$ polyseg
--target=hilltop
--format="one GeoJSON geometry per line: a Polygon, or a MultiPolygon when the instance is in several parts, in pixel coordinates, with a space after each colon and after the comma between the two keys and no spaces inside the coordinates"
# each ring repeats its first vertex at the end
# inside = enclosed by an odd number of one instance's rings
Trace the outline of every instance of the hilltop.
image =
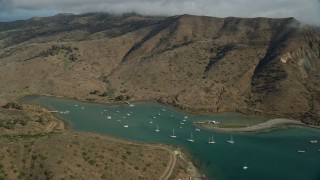
{"type": "Polygon", "coordinates": [[[121,16],[99,13],[89,13],[80,15],[64,14],[43,18],[34,18],[23,21],[0,23],[0,92],[0,102],[3,104],[28,94],[47,94],[97,102],[107,102],[153,100],[174,106],[187,111],[198,113],[210,113],[226,111],[235,111],[252,114],[257,113],[270,114],[295,118],[312,125],[319,125],[320,104],[320,33],[317,27],[303,25],[293,18],[274,19],[268,18],[239,18],[235,17],[221,18],[186,15],[167,17],[156,17],[127,14],[121,16]]]}

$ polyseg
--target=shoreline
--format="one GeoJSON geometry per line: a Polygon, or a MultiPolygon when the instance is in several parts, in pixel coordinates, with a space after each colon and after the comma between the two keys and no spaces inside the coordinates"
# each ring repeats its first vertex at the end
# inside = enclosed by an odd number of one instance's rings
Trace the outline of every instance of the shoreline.
{"type": "Polygon", "coordinates": [[[274,129],[279,128],[282,126],[296,125],[308,127],[312,128],[312,126],[308,126],[305,124],[299,121],[285,118],[276,118],[274,119],[270,119],[264,122],[259,123],[244,127],[236,128],[221,128],[216,126],[212,126],[205,124],[198,124],[194,123],[194,124],[196,127],[211,131],[228,132],[258,132],[269,131],[274,129]]]}
{"type": "MultiPolygon", "coordinates": [[[[137,100],[127,101],[128,102],[134,105],[136,103],[156,103],[174,109],[175,111],[183,113],[189,115],[200,115],[198,116],[207,115],[214,115],[226,113],[233,113],[240,114],[246,116],[253,116],[256,114],[248,114],[240,112],[233,111],[229,111],[209,112],[205,112],[187,109],[183,109],[178,106],[175,106],[171,104],[162,102],[163,101],[153,100],[148,99],[146,100],[137,100]]],[[[82,102],[80,103],[96,104],[109,106],[120,105],[127,105],[126,101],[122,101],[116,102],[106,102],[88,101],[75,98],[77,97],[71,98],[73,97],[58,96],[47,94],[29,94],[31,95],[26,95],[18,99],[17,98],[17,102],[23,103],[26,99],[31,98],[35,98],[43,96],[44,97],[48,97],[62,99],[68,100],[82,102]]]]}
{"type": "MultiPolygon", "coordinates": [[[[190,169],[191,176],[193,175],[200,176],[202,171],[198,168],[197,168],[194,162],[187,152],[181,149],[181,147],[175,147],[171,145],[167,144],[157,143],[149,143],[141,141],[134,140],[130,140],[130,142],[128,139],[122,138],[115,136],[99,133],[83,131],[76,130],[72,128],[72,124],[68,121],[64,119],[57,114],[52,112],[50,112],[51,108],[43,104],[35,103],[27,103],[25,99],[24,98],[19,99],[19,103],[20,103],[28,105],[34,105],[39,106],[43,108],[54,117],[58,120],[62,122],[64,124],[64,128],[63,130],[70,132],[75,132],[91,134],[95,134],[101,136],[105,136],[109,138],[111,138],[119,142],[121,142],[129,144],[140,144],[140,145],[152,147],[162,149],[167,151],[170,153],[174,160],[172,164],[168,166],[166,171],[162,174],[160,178],[161,180],[163,175],[165,178],[163,179],[167,179],[173,175],[172,173],[172,169],[176,168],[175,155],[176,157],[175,152],[178,151],[180,152],[180,159],[188,164],[188,168],[190,169]]],[[[42,96],[43,95],[31,95],[30,98],[42,96]]],[[[125,102],[120,102],[117,104],[125,104],[125,102]]],[[[64,98],[59,97],[59,98],[64,99],[71,99],[69,98],[64,98]]],[[[48,97],[52,97],[56,98],[55,96],[50,96],[48,97]]],[[[97,104],[101,104],[103,103],[95,103],[97,104]]],[[[86,103],[91,103],[89,102],[83,102],[86,103]]],[[[109,104],[112,105],[117,105],[115,104],[109,104]]],[[[70,100],[74,100],[76,99],[72,99],[70,100]]],[[[79,101],[82,102],[84,101],[79,101]]]]}

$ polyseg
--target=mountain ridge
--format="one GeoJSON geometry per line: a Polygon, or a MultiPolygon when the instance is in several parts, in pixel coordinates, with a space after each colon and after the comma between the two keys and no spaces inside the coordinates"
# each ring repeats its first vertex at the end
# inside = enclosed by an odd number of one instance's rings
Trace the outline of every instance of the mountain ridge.
{"type": "Polygon", "coordinates": [[[319,69],[320,65],[320,39],[318,27],[304,26],[293,18],[272,19],[268,18],[239,18],[233,17],[221,18],[186,15],[167,17],[146,17],[134,14],[119,16],[97,13],[78,15],[58,16],[8,23],[0,23],[0,49],[1,77],[6,77],[1,83],[1,91],[6,93],[0,97],[3,102],[18,96],[32,93],[49,94],[99,102],[113,102],[119,97],[127,97],[133,100],[154,100],[198,113],[209,113],[225,111],[238,111],[248,113],[264,113],[292,117],[309,124],[319,125],[320,103],[319,69]],[[100,93],[89,93],[95,90],[100,93]],[[38,22],[43,21],[46,26],[38,22]],[[13,71],[16,72],[12,78],[13,71]]]}

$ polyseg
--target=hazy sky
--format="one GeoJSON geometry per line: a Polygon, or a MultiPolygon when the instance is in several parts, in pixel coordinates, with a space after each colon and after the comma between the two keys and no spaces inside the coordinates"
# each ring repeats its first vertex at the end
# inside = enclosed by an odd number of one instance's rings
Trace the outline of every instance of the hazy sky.
{"type": "Polygon", "coordinates": [[[8,21],[20,19],[27,19],[36,16],[50,16],[59,13],[74,13],[97,12],[121,13],[132,12],[149,15],[171,15],[186,14],[201,15],[221,17],[233,16],[242,17],[294,17],[302,22],[320,25],[320,0],[134,0],[136,1],[130,0],[0,0],[0,21],[8,21]]]}

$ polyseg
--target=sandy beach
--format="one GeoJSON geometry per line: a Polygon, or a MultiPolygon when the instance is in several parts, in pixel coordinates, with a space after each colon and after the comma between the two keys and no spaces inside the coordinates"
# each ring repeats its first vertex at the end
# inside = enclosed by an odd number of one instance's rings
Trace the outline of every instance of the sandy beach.
{"type": "Polygon", "coordinates": [[[235,128],[221,128],[216,126],[212,126],[207,124],[195,124],[197,127],[202,128],[207,130],[211,130],[227,132],[255,132],[259,131],[268,130],[281,126],[286,125],[306,125],[301,122],[300,121],[282,118],[278,118],[276,119],[271,119],[265,122],[260,123],[245,127],[235,128]]]}

